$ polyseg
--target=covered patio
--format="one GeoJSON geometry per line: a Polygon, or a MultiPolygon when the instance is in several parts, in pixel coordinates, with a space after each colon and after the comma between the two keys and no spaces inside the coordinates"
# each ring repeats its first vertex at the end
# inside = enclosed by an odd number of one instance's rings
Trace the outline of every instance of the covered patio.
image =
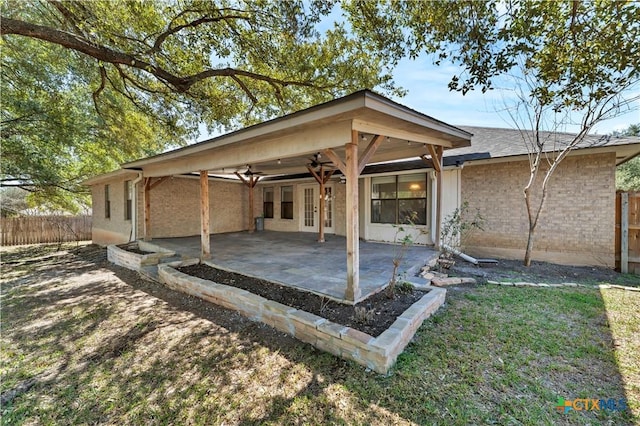
{"type": "MultiPolygon", "coordinates": [[[[224,269],[298,288],[344,302],[344,291],[347,281],[347,266],[343,259],[346,246],[346,237],[327,235],[324,244],[317,244],[317,235],[310,233],[264,231],[252,233],[246,232],[215,234],[210,235],[210,242],[213,249],[208,263],[224,269]]],[[[362,300],[386,286],[392,276],[394,250],[400,246],[360,241],[360,283],[361,295],[355,302],[362,300]]],[[[403,262],[398,271],[402,273],[406,272],[406,279],[410,282],[423,282],[421,278],[412,275],[430,259],[437,257],[438,252],[432,248],[423,246],[410,246],[406,251],[403,262]]],[[[189,237],[154,239],[152,244],[171,250],[184,257],[199,257],[201,248],[200,235],[189,237]]]]}
{"type": "MultiPolygon", "coordinates": [[[[335,240],[336,246],[320,247],[313,241],[324,242],[324,221],[320,221],[318,236],[309,235],[310,247],[300,248],[308,256],[302,261],[298,261],[279,271],[296,278],[297,285],[324,275],[334,288],[340,287],[338,298],[352,302],[360,301],[372,290],[387,282],[391,274],[391,258],[388,244],[382,250],[389,267],[388,273],[371,268],[380,266],[375,258],[367,263],[367,245],[360,242],[359,179],[366,165],[410,158],[420,158],[434,169],[436,185],[434,197],[434,231],[430,238],[437,247],[440,242],[443,153],[447,149],[469,146],[472,134],[406,107],[366,89],[341,98],[183,148],[125,164],[123,168],[140,173],[134,182],[142,184],[144,216],[142,238],[151,241],[151,190],[173,176],[199,174],[200,236],[197,255],[203,260],[215,258],[228,250],[217,250],[223,245],[211,231],[211,219],[220,213],[210,207],[217,194],[210,194],[209,183],[212,177],[232,176],[248,188],[248,208],[244,208],[249,232],[254,231],[253,219],[258,214],[254,200],[254,188],[263,176],[293,176],[299,173],[308,173],[319,183],[319,207],[309,211],[313,216],[325,211],[325,185],[333,173],[341,173],[344,180],[345,238],[335,240]],[[314,249],[324,254],[314,256],[314,249]]],[[[255,265],[256,271],[262,268],[261,277],[267,277],[266,272],[277,250],[286,250],[266,243],[262,252],[251,254],[251,241],[238,245],[243,250],[232,250],[234,257],[226,260],[237,265],[255,265]]],[[[284,251],[281,258],[302,256],[293,248],[288,256],[284,251]]],[[[280,246],[296,247],[294,240],[280,246]]],[[[293,213],[283,219],[294,219],[293,213]]],[[[293,198],[286,201],[293,206],[293,198]]]]}

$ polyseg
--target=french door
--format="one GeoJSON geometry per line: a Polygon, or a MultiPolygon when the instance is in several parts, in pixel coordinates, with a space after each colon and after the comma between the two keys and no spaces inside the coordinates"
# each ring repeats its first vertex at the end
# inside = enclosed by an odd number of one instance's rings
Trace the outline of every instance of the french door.
{"type": "Polygon", "coordinates": [[[301,220],[300,229],[304,232],[319,232],[319,221],[324,219],[324,231],[327,233],[334,233],[333,185],[329,184],[325,185],[325,200],[324,211],[320,213],[320,197],[319,195],[320,189],[318,184],[311,184],[307,185],[300,185],[300,191],[301,209],[300,216],[301,220]]]}

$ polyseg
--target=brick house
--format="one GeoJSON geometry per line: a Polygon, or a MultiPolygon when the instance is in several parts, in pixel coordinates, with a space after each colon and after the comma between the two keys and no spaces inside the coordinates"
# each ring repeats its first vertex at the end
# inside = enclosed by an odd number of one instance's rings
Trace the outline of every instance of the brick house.
{"type": "MultiPolygon", "coordinates": [[[[358,240],[393,242],[394,226],[408,210],[417,212],[415,235],[417,244],[438,244],[442,219],[466,201],[486,219],[485,230],[474,235],[465,249],[471,254],[496,257],[522,257],[527,237],[527,221],[522,191],[528,176],[527,152],[518,130],[448,125],[367,90],[245,129],[159,155],[124,164],[120,170],[90,179],[84,183],[91,187],[93,204],[93,241],[101,245],[143,239],[202,235],[202,256],[208,256],[208,234],[253,230],[255,217],[263,217],[266,231],[320,232],[347,237],[348,291],[358,292],[358,240]]],[[[534,259],[569,264],[614,266],[615,166],[640,154],[640,138],[615,138],[605,142],[593,135],[566,159],[553,178],[548,202],[537,234],[534,259]]],[[[555,134],[560,144],[567,134],[555,134]]]]}

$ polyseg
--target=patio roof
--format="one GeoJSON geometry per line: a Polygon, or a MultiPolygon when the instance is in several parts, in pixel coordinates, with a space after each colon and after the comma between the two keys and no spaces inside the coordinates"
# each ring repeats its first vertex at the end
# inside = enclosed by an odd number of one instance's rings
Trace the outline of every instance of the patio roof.
{"type": "MultiPolygon", "coordinates": [[[[254,169],[269,175],[275,175],[305,172],[310,155],[329,149],[334,149],[337,155],[344,159],[345,153],[345,144],[350,143],[352,131],[357,131],[364,140],[370,140],[375,135],[382,135],[386,137],[368,163],[388,161],[420,156],[428,153],[424,144],[441,146],[446,149],[470,146],[471,133],[401,105],[369,90],[363,90],[335,100],[205,141],[158,155],[124,164],[122,168],[143,170],[145,177],[157,177],[206,170],[213,174],[222,174],[245,170],[249,163],[254,169]]],[[[367,143],[361,143],[358,149],[360,158],[367,147],[367,143]]]]}

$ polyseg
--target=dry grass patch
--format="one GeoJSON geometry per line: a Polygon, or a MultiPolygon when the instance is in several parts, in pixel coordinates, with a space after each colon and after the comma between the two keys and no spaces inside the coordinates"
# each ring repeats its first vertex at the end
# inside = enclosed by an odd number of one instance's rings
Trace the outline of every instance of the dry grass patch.
{"type": "Polygon", "coordinates": [[[68,253],[38,252],[35,260],[28,249],[3,254],[12,260],[3,265],[0,390],[7,399],[2,407],[2,424],[248,424],[541,424],[632,424],[632,412],[559,414],[554,408],[558,397],[628,397],[637,416],[640,380],[638,373],[640,294],[610,290],[507,288],[492,286],[450,290],[446,307],[424,324],[390,376],[381,376],[320,351],[230,311],[140,279],[136,273],[106,264],[102,248],[68,248],[68,253]]]}

